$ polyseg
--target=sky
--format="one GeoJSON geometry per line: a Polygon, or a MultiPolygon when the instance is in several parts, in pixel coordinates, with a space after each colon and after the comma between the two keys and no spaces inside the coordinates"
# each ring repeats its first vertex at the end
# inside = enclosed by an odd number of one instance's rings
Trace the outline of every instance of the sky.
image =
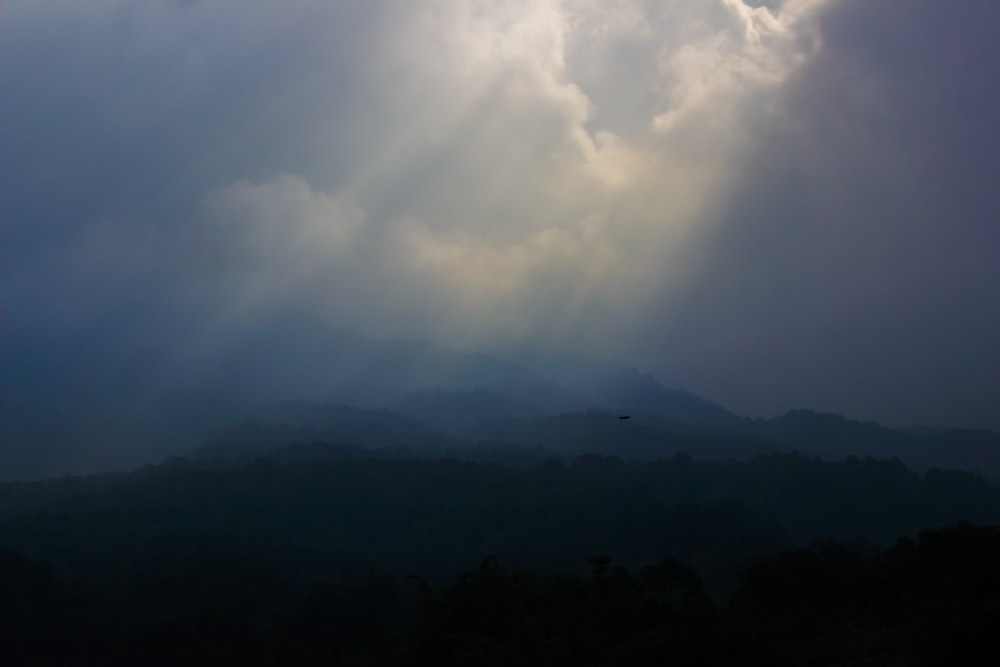
{"type": "MultiPolygon", "coordinates": [[[[0,326],[7,360],[33,359],[54,377],[97,348],[110,365],[122,351],[162,345],[197,360],[294,309],[369,335],[425,339],[468,350],[519,343],[569,347],[622,360],[746,415],[769,417],[802,406],[895,425],[935,424],[1000,429],[1000,45],[1000,4],[990,0],[769,0],[364,1],[265,0],[3,0],[0,4],[0,326]]],[[[22,376],[4,394],[31,390],[22,376]]]]}

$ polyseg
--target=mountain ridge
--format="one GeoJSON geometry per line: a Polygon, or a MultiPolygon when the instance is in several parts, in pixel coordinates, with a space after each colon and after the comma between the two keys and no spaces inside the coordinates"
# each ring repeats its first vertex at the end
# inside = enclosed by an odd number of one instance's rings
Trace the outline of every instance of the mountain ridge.
{"type": "MultiPolygon", "coordinates": [[[[308,424],[305,414],[277,416],[267,405],[295,403],[393,411],[416,420],[434,438],[470,442],[510,439],[519,445],[543,444],[557,451],[576,451],[573,444],[556,442],[558,433],[596,444],[595,432],[606,434],[599,451],[612,454],[616,437],[628,432],[622,451],[647,457],[658,451],[656,439],[712,453],[788,449],[835,460],[850,456],[898,458],[914,468],[953,467],[1000,477],[1000,434],[964,429],[905,431],[802,408],[771,419],[741,417],[716,403],[685,390],[668,388],[653,376],[625,364],[564,351],[501,351],[496,354],[453,350],[425,341],[374,338],[312,322],[289,319],[276,329],[249,332],[217,350],[203,351],[204,358],[187,357],[166,347],[157,353],[152,342],[143,354],[181,360],[170,374],[144,375],[136,364],[119,367],[110,384],[98,384],[98,356],[66,378],[41,375],[31,396],[12,394],[0,386],[0,438],[7,445],[0,454],[0,478],[38,477],[69,472],[91,472],[133,466],[189,451],[207,435],[243,422],[308,424]],[[593,414],[636,416],[630,424],[605,424],[593,414]],[[65,387],[86,386],[86,396],[74,397],[65,387]],[[102,454],[87,462],[88,447],[102,454]],[[44,460],[32,460],[32,452],[41,452],[44,460]]],[[[322,439],[351,440],[330,429],[322,439]]],[[[377,445],[371,432],[362,439],[365,445],[377,445]]],[[[20,373],[31,372],[30,359],[21,363],[20,373]]]]}

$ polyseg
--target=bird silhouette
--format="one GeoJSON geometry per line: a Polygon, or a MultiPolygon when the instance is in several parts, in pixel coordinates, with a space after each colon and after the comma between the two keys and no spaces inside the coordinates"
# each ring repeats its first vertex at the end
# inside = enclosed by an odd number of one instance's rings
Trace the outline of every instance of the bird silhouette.
{"type": "Polygon", "coordinates": [[[620,420],[626,420],[630,419],[630,415],[622,415],[617,418],[620,420]]]}

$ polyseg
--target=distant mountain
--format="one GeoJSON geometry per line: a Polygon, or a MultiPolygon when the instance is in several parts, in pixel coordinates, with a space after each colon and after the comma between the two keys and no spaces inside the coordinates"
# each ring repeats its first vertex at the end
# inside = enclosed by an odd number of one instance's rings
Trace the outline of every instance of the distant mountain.
{"type": "Polygon", "coordinates": [[[851,455],[907,459],[918,439],[903,432],[887,428],[876,423],[854,421],[839,415],[800,409],[791,411],[777,418],[746,423],[745,430],[793,446],[805,454],[827,458],[844,458],[851,455]]]}
{"type": "Polygon", "coordinates": [[[222,339],[193,343],[154,332],[139,332],[128,338],[147,341],[140,349],[117,350],[109,347],[101,336],[78,339],[19,340],[20,356],[3,355],[0,378],[0,480],[36,478],[57,474],[94,472],[132,467],[187,450],[208,432],[249,419],[247,407],[270,401],[300,400],[374,408],[392,408],[414,392],[437,390],[449,392],[488,391],[531,408],[531,414],[551,414],[590,407],[590,402],[528,368],[486,355],[453,351],[426,342],[376,339],[329,327],[311,318],[286,315],[261,327],[241,329],[222,339]]]}
{"type": "Polygon", "coordinates": [[[637,415],[626,421],[619,420],[616,413],[588,411],[584,413],[571,413],[529,420],[507,419],[483,423],[481,427],[483,435],[490,434],[496,439],[524,445],[536,445],[559,454],[574,455],[589,453],[613,456],[628,460],[653,460],[685,453],[703,460],[749,459],[759,454],[768,454],[785,449],[782,445],[738,433],[699,429],[653,416],[637,415]]]}
{"type": "Polygon", "coordinates": [[[400,412],[305,402],[266,403],[258,407],[251,417],[238,425],[215,433],[188,455],[195,460],[237,465],[261,458],[281,459],[324,458],[447,458],[538,465],[551,456],[572,458],[582,454],[599,454],[629,460],[656,460],[684,453],[703,460],[748,460],[755,456],[789,449],[776,443],[734,432],[712,431],[653,416],[636,415],[624,422],[614,413],[593,410],[540,417],[514,417],[507,412],[502,417],[473,420],[512,406],[507,402],[487,392],[419,392],[407,399],[435,409],[479,407],[465,427],[464,437],[455,436],[400,412]]]}
{"type": "Polygon", "coordinates": [[[745,420],[741,428],[743,432],[785,444],[807,455],[833,460],[841,460],[850,456],[899,459],[915,470],[924,470],[934,467],[976,471],[991,477],[1000,478],[1000,434],[986,431],[935,428],[899,430],[891,429],[876,423],[855,421],[840,415],[800,409],[770,420],[745,420]]]}
{"type": "MultiPolygon", "coordinates": [[[[459,443],[449,436],[433,431],[421,422],[406,415],[388,410],[372,410],[346,406],[299,401],[264,403],[247,410],[245,420],[240,424],[211,434],[202,445],[189,453],[193,459],[231,463],[244,463],[264,457],[275,457],[283,448],[321,443],[348,448],[337,453],[361,456],[365,451],[384,450],[445,451],[459,443]]],[[[314,448],[314,454],[329,453],[333,448],[314,448]]]]}
{"type": "Polygon", "coordinates": [[[497,354],[505,354],[584,398],[596,406],[618,412],[635,412],[663,417],[678,422],[718,429],[740,429],[743,419],[718,404],[682,389],[668,388],[651,375],[619,362],[558,350],[506,349],[497,354]]]}
{"type": "Polygon", "coordinates": [[[434,388],[419,390],[406,394],[393,404],[402,413],[414,416],[436,428],[465,437],[478,437],[482,435],[481,425],[486,422],[507,418],[536,418],[546,415],[545,409],[532,403],[516,400],[493,391],[482,389],[458,391],[434,388]]]}
{"type": "Polygon", "coordinates": [[[949,430],[929,435],[921,440],[911,457],[916,468],[921,469],[934,467],[976,471],[989,476],[996,481],[1000,481],[1000,434],[988,431],[974,430],[949,430]]]}
{"type": "Polygon", "coordinates": [[[915,468],[954,467],[1000,477],[1000,435],[988,432],[936,430],[908,432],[801,409],[770,420],[742,418],[713,402],[681,389],[671,388],[630,366],[562,350],[498,350],[491,354],[452,350],[422,341],[372,338],[327,326],[316,319],[288,314],[265,325],[185,347],[165,334],[128,350],[111,349],[99,336],[73,341],[39,340],[33,353],[3,360],[0,388],[0,480],[132,467],[190,450],[208,434],[246,423],[255,424],[257,440],[243,455],[252,457],[255,447],[319,441],[366,447],[456,447],[485,442],[541,447],[559,453],[596,452],[643,459],[685,451],[702,458],[741,458],[778,449],[796,449],[808,455],[836,459],[854,456],[896,457],[915,468]],[[633,415],[625,424],[608,416],[633,415]]]}

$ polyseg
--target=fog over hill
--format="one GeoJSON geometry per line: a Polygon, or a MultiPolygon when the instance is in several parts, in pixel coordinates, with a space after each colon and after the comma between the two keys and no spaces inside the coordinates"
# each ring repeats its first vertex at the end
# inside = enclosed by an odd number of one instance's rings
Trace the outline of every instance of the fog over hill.
{"type": "Polygon", "coordinates": [[[278,446],[319,441],[377,449],[402,448],[421,456],[470,451],[487,443],[538,448],[553,455],[602,454],[649,460],[685,452],[702,459],[749,458],[757,454],[793,450],[837,461],[848,456],[898,458],[917,469],[952,467],[995,475],[1000,473],[1000,436],[987,432],[935,430],[920,435],[801,409],[770,420],[740,417],[713,402],[681,389],[672,389],[634,368],[569,352],[495,355],[452,350],[420,341],[369,338],[352,332],[290,322],[276,330],[252,332],[211,359],[175,359],[168,369],[169,348],[145,351],[134,363],[107,368],[98,348],[83,351],[69,374],[45,367],[57,362],[40,354],[14,362],[2,404],[2,479],[16,479],[125,468],[193,452],[203,443],[243,460],[278,446]],[[31,394],[14,390],[27,376],[36,384],[31,394]],[[155,373],[147,359],[159,360],[163,371],[155,373]]]}

